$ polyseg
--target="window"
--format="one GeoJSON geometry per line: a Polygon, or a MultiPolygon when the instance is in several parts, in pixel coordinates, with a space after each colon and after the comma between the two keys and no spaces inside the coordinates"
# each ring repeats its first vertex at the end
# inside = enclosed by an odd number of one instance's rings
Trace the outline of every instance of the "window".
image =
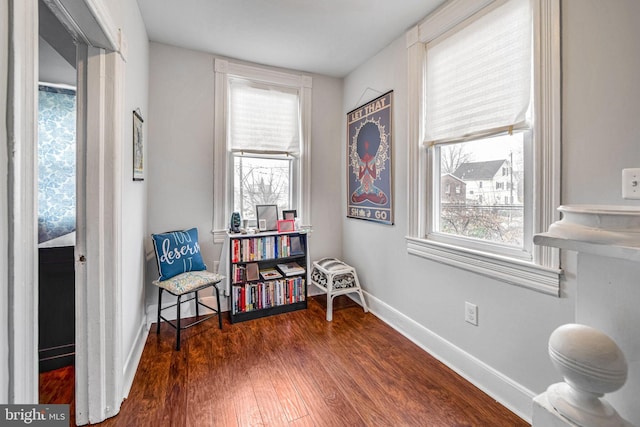
{"type": "Polygon", "coordinates": [[[233,77],[229,77],[229,138],[228,149],[233,161],[233,210],[240,212],[243,219],[255,219],[255,205],[277,205],[280,211],[295,208],[292,206],[295,184],[292,179],[297,166],[297,158],[300,153],[299,99],[297,90],[274,85],[265,85],[233,77]]]}
{"type": "Polygon", "coordinates": [[[407,246],[410,253],[555,295],[559,292],[559,256],[555,249],[533,246],[533,234],[546,230],[557,217],[555,209],[559,203],[559,48],[558,44],[559,0],[521,0],[468,2],[463,0],[447,2],[407,34],[409,55],[410,129],[411,134],[408,205],[410,220],[407,246]],[[467,187],[465,194],[455,205],[440,193],[440,182],[448,173],[457,178],[467,187]]]}
{"type": "Polygon", "coordinates": [[[497,179],[506,174],[506,164],[515,157],[520,160],[520,171],[530,167],[530,158],[523,159],[525,134],[530,132],[532,54],[531,37],[532,21],[529,0],[512,0],[495,7],[491,6],[459,24],[443,35],[426,44],[426,71],[425,116],[426,143],[433,151],[432,181],[435,188],[443,173],[450,173],[471,185],[476,184],[481,194],[453,207],[433,192],[436,198],[429,234],[437,239],[530,260],[531,240],[525,238],[525,216],[530,215],[532,208],[531,203],[521,203],[495,208],[503,203],[504,197],[495,191],[504,188],[497,179]],[[468,242],[459,239],[473,239],[468,242]]]}
{"type": "Polygon", "coordinates": [[[224,242],[230,216],[233,211],[239,211],[243,219],[255,219],[255,205],[278,204],[279,210],[294,209],[305,222],[309,222],[309,190],[311,85],[312,81],[308,76],[278,71],[216,59],[215,64],[215,111],[214,124],[215,138],[214,161],[214,216],[213,221],[214,243],[224,242]]]}

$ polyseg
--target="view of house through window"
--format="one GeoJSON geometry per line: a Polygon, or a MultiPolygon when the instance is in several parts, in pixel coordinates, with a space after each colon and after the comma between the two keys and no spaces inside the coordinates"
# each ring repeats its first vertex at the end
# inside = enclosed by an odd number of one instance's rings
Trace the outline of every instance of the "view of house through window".
{"type": "Polygon", "coordinates": [[[524,225],[524,135],[524,131],[512,134],[441,146],[437,148],[440,170],[440,193],[435,231],[452,235],[485,240],[492,242],[519,247],[523,247],[524,225]]]}

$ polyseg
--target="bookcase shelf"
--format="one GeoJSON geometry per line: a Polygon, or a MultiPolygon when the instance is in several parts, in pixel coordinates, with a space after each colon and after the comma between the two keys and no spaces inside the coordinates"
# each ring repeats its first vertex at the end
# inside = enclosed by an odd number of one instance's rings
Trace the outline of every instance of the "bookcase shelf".
{"type": "Polygon", "coordinates": [[[234,323],[307,308],[307,279],[308,257],[307,232],[289,232],[285,233],[269,232],[256,234],[229,233],[229,268],[231,289],[230,320],[234,323]]]}

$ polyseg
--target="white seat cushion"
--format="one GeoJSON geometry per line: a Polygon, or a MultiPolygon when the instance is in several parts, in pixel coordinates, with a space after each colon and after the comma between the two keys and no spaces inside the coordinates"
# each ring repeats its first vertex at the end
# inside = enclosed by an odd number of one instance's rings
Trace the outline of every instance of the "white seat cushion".
{"type": "Polygon", "coordinates": [[[181,295],[195,290],[204,286],[219,282],[223,280],[225,277],[217,273],[213,273],[208,271],[190,271],[175,276],[163,281],[157,280],[152,283],[176,295],[181,295]]]}

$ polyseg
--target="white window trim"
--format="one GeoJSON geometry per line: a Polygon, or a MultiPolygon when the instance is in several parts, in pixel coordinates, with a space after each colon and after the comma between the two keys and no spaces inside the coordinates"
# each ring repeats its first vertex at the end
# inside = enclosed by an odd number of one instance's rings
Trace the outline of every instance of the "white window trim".
{"type": "Polygon", "coordinates": [[[298,217],[302,218],[304,223],[311,223],[310,210],[310,173],[311,107],[312,78],[306,75],[290,73],[232,62],[224,59],[216,58],[214,62],[215,81],[214,120],[214,192],[213,227],[214,243],[223,243],[226,237],[228,226],[227,222],[233,206],[232,201],[233,194],[230,188],[232,177],[231,156],[228,155],[227,143],[228,129],[228,84],[229,76],[233,76],[266,83],[298,88],[300,96],[300,123],[302,131],[302,139],[299,163],[300,180],[295,176],[291,177],[297,182],[293,185],[293,200],[298,200],[297,211],[298,217]]]}
{"type": "MultiPolygon", "coordinates": [[[[426,58],[425,44],[471,16],[494,0],[459,0],[448,2],[406,33],[408,60],[408,129],[409,137],[408,164],[407,249],[408,253],[547,294],[559,296],[561,275],[559,249],[534,245],[532,262],[523,261],[490,253],[425,239],[431,214],[432,180],[430,154],[422,143],[424,133],[423,124],[424,70],[426,58]]],[[[533,215],[533,234],[544,232],[560,216],[555,207],[560,205],[561,74],[560,63],[560,9],[559,0],[535,0],[534,5],[534,25],[538,27],[534,37],[534,56],[535,119],[534,129],[537,139],[534,149],[533,197],[536,202],[533,215]]]]}

